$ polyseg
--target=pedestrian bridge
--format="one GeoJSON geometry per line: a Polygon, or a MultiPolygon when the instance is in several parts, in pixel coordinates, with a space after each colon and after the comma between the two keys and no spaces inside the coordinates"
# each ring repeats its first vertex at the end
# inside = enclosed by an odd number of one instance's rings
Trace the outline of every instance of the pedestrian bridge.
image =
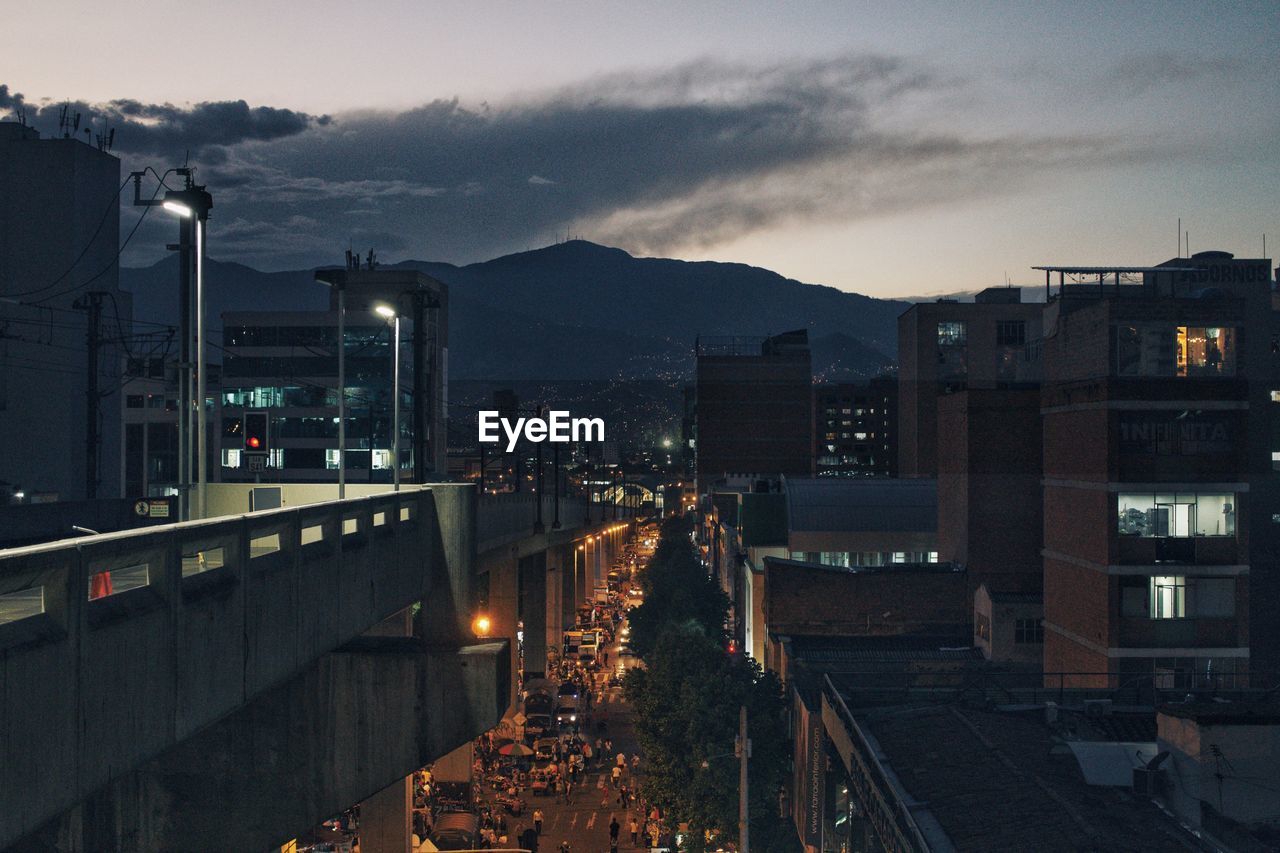
{"type": "Polygon", "coordinates": [[[543,551],[592,528],[590,508],[580,502],[522,495],[478,498],[472,485],[441,484],[352,498],[288,505],[272,509],[0,551],[0,849],[93,849],[167,847],[194,850],[202,822],[222,836],[207,849],[264,849],[363,799],[495,724],[507,706],[512,663],[506,639],[479,641],[469,632],[481,554],[543,551]],[[238,835],[226,825],[256,815],[256,825],[238,835]],[[207,796],[205,821],[190,805],[207,796]]]}

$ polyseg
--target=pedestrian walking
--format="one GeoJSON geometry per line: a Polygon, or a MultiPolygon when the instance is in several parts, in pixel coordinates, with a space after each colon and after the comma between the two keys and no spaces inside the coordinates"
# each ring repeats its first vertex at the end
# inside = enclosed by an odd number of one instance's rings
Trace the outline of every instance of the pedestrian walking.
{"type": "Polygon", "coordinates": [[[612,845],[616,846],[620,831],[621,826],[615,815],[611,815],[609,827],[610,840],[612,845]]]}
{"type": "Polygon", "coordinates": [[[631,761],[632,771],[637,772],[640,764],[640,757],[637,752],[636,754],[633,754],[631,761]]]}
{"type": "Polygon", "coordinates": [[[611,778],[613,787],[618,788],[622,773],[621,767],[615,766],[612,770],[611,778]]]}
{"type": "Polygon", "coordinates": [[[540,808],[534,810],[533,817],[534,827],[537,834],[541,836],[544,816],[540,808]]]}
{"type": "Polygon", "coordinates": [[[636,818],[633,814],[630,819],[629,824],[629,828],[631,844],[634,847],[638,845],[638,838],[639,826],[636,818]]]}

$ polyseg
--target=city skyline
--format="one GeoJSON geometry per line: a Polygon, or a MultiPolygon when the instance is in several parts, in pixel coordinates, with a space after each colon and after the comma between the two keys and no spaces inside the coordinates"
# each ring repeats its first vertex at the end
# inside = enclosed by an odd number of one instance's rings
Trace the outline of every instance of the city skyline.
{"type": "MultiPolygon", "coordinates": [[[[1263,233],[1280,234],[1264,176],[1279,170],[1276,64],[1260,61],[1280,30],[1275,6],[1237,4],[1055,8],[968,4],[961,15],[935,4],[787,7],[566,5],[539,12],[503,6],[500,20],[459,4],[392,5],[374,19],[355,19],[323,3],[306,16],[263,13],[233,4],[184,18],[203,61],[166,66],[152,39],[133,60],[104,63],[98,45],[126,43],[138,17],[130,9],[62,15],[57,4],[20,12],[19,30],[59,30],[60,51],[26,39],[13,44],[0,83],[0,114],[25,107],[28,122],[49,133],[62,103],[70,100],[97,127],[117,128],[115,149],[128,168],[175,165],[188,154],[217,198],[209,240],[213,256],[272,270],[334,261],[347,246],[377,249],[382,260],[423,259],[465,264],[544,245],[570,234],[646,256],[743,262],[797,279],[876,296],[928,295],[1004,283],[1035,284],[1034,263],[1150,263],[1173,255],[1179,216],[1193,252],[1211,247],[1260,257],[1263,233]]],[[[148,221],[123,257],[127,266],[159,258],[162,225],[148,221]]]]}

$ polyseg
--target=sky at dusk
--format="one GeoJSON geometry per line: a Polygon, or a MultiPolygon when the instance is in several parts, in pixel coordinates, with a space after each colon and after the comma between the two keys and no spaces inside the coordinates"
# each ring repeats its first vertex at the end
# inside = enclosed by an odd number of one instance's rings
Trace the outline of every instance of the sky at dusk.
{"type": "MultiPolygon", "coordinates": [[[[1173,256],[1179,215],[1194,251],[1216,247],[1254,258],[1280,241],[1280,3],[1203,3],[469,2],[261,2],[88,4],[58,0],[6,10],[8,35],[0,56],[0,116],[24,109],[29,123],[51,132],[62,101],[71,100],[96,124],[113,126],[124,169],[176,166],[187,153],[214,197],[209,254],[268,270],[340,262],[345,247],[376,248],[383,261],[415,258],[466,263],[548,244],[568,233],[643,255],[735,261],[767,267],[790,277],[880,296],[938,293],[1004,283],[1038,283],[1036,263],[1152,264],[1173,256]]],[[[171,237],[171,224],[146,222],[124,256],[128,265],[153,262],[171,237]]],[[[121,218],[126,234],[138,212],[129,207],[121,218]]]]}

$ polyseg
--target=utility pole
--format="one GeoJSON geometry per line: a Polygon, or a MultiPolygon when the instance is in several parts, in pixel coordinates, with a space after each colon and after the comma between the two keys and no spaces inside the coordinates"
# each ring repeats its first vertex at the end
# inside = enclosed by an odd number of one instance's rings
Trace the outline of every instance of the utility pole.
{"type": "MultiPolygon", "coordinates": [[[[542,442],[538,442],[535,447],[536,467],[535,483],[536,501],[536,517],[534,531],[540,533],[545,530],[543,519],[543,500],[544,492],[542,442]]],[[[540,402],[536,409],[536,415],[541,419],[543,411],[543,406],[540,402]]]]}
{"type": "Polygon", "coordinates": [[[98,353],[100,345],[100,322],[104,292],[91,290],[75,301],[74,307],[88,312],[86,331],[87,367],[86,388],[86,499],[93,500],[97,497],[99,440],[98,427],[98,407],[99,399],[98,376],[98,353]]]}
{"type": "Polygon", "coordinates": [[[553,448],[554,503],[552,529],[561,529],[560,512],[561,484],[560,480],[559,443],[554,443],[553,448]]]}
{"type": "Polygon", "coordinates": [[[748,735],[748,724],[747,709],[745,704],[740,707],[739,732],[737,747],[739,755],[739,853],[748,853],[749,847],[748,806],[748,761],[751,750],[751,744],[748,735]]]}
{"type": "MultiPolygon", "coordinates": [[[[434,399],[428,400],[425,384],[425,345],[428,335],[424,293],[420,288],[412,291],[412,318],[413,326],[412,349],[412,392],[413,408],[411,420],[413,439],[411,448],[415,483],[422,484],[427,480],[428,462],[426,458],[426,410],[428,405],[435,411],[434,399]]],[[[431,435],[432,442],[439,441],[439,436],[431,435]]],[[[432,370],[438,369],[433,360],[432,370]]]]}

